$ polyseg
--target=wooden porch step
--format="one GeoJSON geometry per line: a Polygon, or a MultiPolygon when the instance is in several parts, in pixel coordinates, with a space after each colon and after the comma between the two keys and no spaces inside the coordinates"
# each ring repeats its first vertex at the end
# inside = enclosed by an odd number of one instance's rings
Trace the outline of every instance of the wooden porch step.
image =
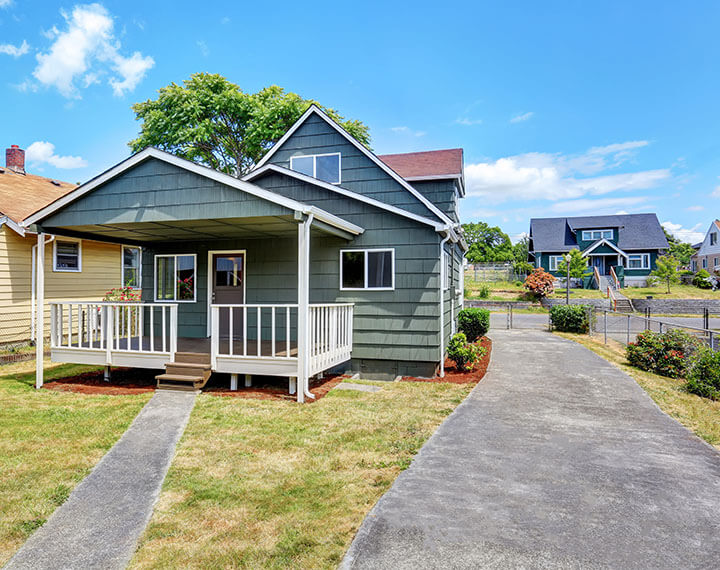
{"type": "Polygon", "coordinates": [[[188,391],[195,391],[199,390],[193,385],[187,384],[176,384],[170,383],[158,382],[157,388],[160,390],[188,391]]]}
{"type": "Polygon", "coordinates": [[[211,364],[211,357],[209,353],[181,352],[175,352],[175,363],[189,363],[209,365],[211,364]]]}
{"type": "Polygon", "coordinates": [[[156,376],[157,383],[157,387],[160,388],[175,387],[179,389],[187,389],[194,390],[201,389],[206,384],[210,374],[207,374],[207,378],[202,375],[196,375],[178,374],[165,373],[156,376]]]}

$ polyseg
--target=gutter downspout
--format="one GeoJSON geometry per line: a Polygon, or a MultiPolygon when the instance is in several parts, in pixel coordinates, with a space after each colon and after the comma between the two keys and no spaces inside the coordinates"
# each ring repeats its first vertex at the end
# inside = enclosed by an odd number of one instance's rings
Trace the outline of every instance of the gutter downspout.
{"type": "Polygon", "coordinates": [[[444,294],[445,274],[447,270],[444,263],[444,245],[450,240],[451,236],[450,228],[446,227],[446,236],[441,240],[439,250],[440,271],[439,294],[440,328],[439,334],[440,336],[439,348],[440,370],[440,376],[442,379],[445,375],[444,366],[444,329],[445,325],[444,320],[444,294]]]}
{"type": "MultiPolygon", "coordinates": [[[[36,341],[36,273],[37,269],[36,264],[38,243],[35,243],[31,249],[31,341],[36,341]]],[[[44,242],[44,247],[54,241],[56,236],[51,235],[48,240],[44,242]]]]}
{"type": "Polygon", "coordinates": [[[304,395],[309,398],[315,399],[315,395],[309,391],[309,360],[308,356],[309,352],[309,333],[310,329],[309,322],[309,293],[310,271],[310,232],[312,223],[315,215],[311,212],[303,212],[309,216],[304,223],[303,231],[305,235],[304,239],[306,246],[303,252],[305,259],[305,271],[303,277],[306,284],[305,293],[308,297],[302,301],[306,312],[303,334],[304,333],[305,339],[303,343],[305,351],[303,358],[303,377],[302,388],[298,387],[298,389],[302,389],[304,395]]]}

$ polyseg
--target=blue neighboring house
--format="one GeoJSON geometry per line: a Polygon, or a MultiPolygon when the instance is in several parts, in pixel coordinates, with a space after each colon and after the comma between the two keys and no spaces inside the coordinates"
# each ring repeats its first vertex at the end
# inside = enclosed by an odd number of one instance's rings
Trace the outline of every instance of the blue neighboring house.
{"type": "Polygon", "coordinates": [[[601,276],[609,276],[613,270],[623,286],[646,286],[649,273],[654,270],[657,258],[666,252],[669,246],[662,227],[654,213],[549,218],[538,218],[530,220],[529,253],[531,262],[558,277],[563,277],[557,270],[563,255],[573,249],[580,250],[591,268],[596,268],[601,276]]]}
{"type": "MultiPolygon", "coordinates": [[[[463,302],[462,265],[466,245],[458,222],[457,201],[465,195],[462,149],[379,156],[366,148],[316,106],[310,108],[247,175],[239,179],[152,148],[145,149],[95,177],[28,219],[38,233],[135,245],[142,248],[142,302],[132,307],[118,303],[101,304],[80,298],[50,303],[51,354],[54,361],[166,369],[158,378],[160,384],[200,389],[213,371],[230,374],[231,387],[236,387],[240,374],[248,385],[256,374],[289,378],[289,389],[300,401],[309,396],[309,379],[330,369],[361,373],[365,377],[430,376],[442,369],[446,347],[463,302]]],[[[41,270],[37,302],[44,316],[41,270]]],[[[40,359],[36,383],[42,384],[42,363],[40,359]]]]}

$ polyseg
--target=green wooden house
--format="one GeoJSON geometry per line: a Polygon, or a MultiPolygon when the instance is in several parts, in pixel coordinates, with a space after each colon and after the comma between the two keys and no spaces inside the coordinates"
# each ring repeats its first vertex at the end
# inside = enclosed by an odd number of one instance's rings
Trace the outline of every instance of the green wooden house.
{"type": "MultiPolygon", "coordinates": [[[[51,304],[51,352],[53,361],[166,369],[159,382],[200,387],[212,372],[230,373],[231,385],[236,388],[238,375],[269,375],[289,378],[289,388],[301,400],[309,396],[308,379],[325,371],[342,369],[372,377],[441,374],[445,348],[462,304],[462,261],[466,247],[458,226],[457,201],[465,194],[461,149],[379,157],[367,149],[319,109],[313,105],[246,176],[239,179],[152,148],[144,149],[27,219],[40,233],[96,240],[142,246],[142,303],[57,302],[51,304]]],[[[38,275],[38,305],[43,306],[42,275],[38,275]]],[[[37,383],[43,382],[40,358],[37,383]]]]}
{"type": "Polygon", "coordinates": [[[565,277],[557,271],[563,256],[572,249],[579,249],[587,260],[590,269],[598,274],[601,282],[592,281],[594,286],[605,290],[608,283],[614,286],[645,286],[650,272],[654,270],[657,257],[665,252],[669,246],[662,227],[654,213],[617,215],[531,219],[529,238],[530,261],[559,278],[565,277]]]}

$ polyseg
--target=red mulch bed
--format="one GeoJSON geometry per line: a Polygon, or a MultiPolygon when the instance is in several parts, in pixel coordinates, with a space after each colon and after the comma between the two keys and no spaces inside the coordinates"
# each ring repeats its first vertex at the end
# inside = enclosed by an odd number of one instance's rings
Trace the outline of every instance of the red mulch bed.
{"type": "Polygon", "coordinates": [[[454,364],[450,359],[446,359],[445,364],[445,375],[442,379],[438,376],[431,378],[403,377],[401,381],[422,382],[447,383],[463,384],[468,383],[478,383],[485,375],[490,362],[492,343],[490,339],[486,337],[481,337],[476,344],[487,348],[486,353],[472,371],[468,372],[464,372],[458,371],[454,364]]]}
{"type": "Polygon", "coordinates": [[[153,392],[156,388],[154,376],[160,372],[140,369],[112,369],[111,382],[105,382],[103,378],[103,371],[89,372],[70,377],[57,379],[44,383],[43,388],[51,390],[87,394],[114,395],[127,395],[153,392]]]}
{"type": "MultiPolygon", "coordinates": [[[[206,387],[205,392],[215,396],[239,397],[251,399],[296,401],[297,396],[288,394],[288,385],[287,380],[269,377],[253,377],[253,386],[249,388],[243,387],[243,380],[241,375],[238,381],[238,391],[231,391],[228,386],[229,381],[223,382],[222,386],[212,386],[206,387]]],[[[344,375],[327,375],[323,379],[311,381],[310,392],[315,395],[315,399],[307,398],[304,400],[311,403],[318,400],[325,396],[329,391],[348,377],[344,375]]]]}

